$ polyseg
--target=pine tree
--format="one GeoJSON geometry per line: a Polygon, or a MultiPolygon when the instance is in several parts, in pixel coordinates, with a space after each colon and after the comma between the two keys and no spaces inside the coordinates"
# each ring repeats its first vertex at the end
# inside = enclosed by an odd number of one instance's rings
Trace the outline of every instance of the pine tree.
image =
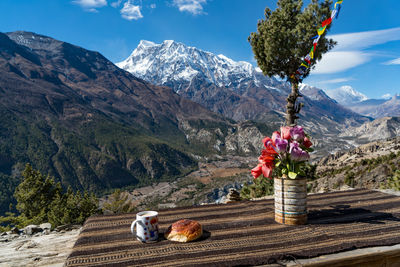
{"type": "MultiPolygon", "coordinates": [[[[249,41],[252,47],[258,65],[265,75],[271,76],[278,75],[283,79],[287,79],[291,84],[292,90],[287,99],[286,125],[290,126],[295,124],[302,105],[296,105],[296,100],[300,96],[298,86],[299,81],[292,77],[302,62],[302,58],[308,54],[313,42],[312,37],[316,35],[316,31],[323,21],[331,16],[331,0],[325,0],[321,3],[316,0],[312,0],[310,4],[302,11],[303,0],[278,0],[276,11],[272,11],[267,7],[265,10],[265,19],[259,20],[257,27],[257,32],[253,32],[249,37],[249,41]]],[[[329,51],[336,43],[331,39],[327,39],[325,36],[331,25],[328,25],[325,32],[321,37],[314,55],[315,60],[311,62],[310,67],[302,77],[307,77],[317,61],[321,59],[323,54],[329,51]]]]}
{"type": "Polygon", "coordinates": [[[41,223],[48,220],[47,215],[51,203],[56,195],[61,193],[61,187],[60,183],[55,183],[53,179],[48,176],[46,177],[38,171],[33,169],[31,165],[27,164],[25,169],[22,174],[24,179],[17,187],[15,191],[14,196],[17,201],[16,207],[23,217],[24,217],[32,223],[41,223]]]}

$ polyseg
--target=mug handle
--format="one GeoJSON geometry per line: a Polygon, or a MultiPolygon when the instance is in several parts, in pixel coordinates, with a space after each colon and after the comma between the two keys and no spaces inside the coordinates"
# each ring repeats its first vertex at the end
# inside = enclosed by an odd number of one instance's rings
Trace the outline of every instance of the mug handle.
{"type": "Polygon", "coordinates": [[[132,234],[133,234],[137,235],[136,234],[134,230],[134,228],[137,223],[143,225],[141,226],[146,227],[142,224],[144,223],[140,220],[136,220],[132,222],[131,226],[131,230],[132,234]]]}

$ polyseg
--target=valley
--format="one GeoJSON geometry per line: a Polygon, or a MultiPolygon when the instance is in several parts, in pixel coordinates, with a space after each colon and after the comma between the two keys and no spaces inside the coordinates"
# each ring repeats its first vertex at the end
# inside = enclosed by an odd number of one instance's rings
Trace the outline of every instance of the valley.
{"type": "MultiPolygon", "coordinates": [[[[2,187],[0,194],[0,213],[7,211],[15,188],[20,181],[20,173],[26,163],[30,163],[41,172],[53,176],[66,188],[70,186],[75,190],[95,192],[99,196],[110,194],[116,187],[125,190],[137,207],[171,207],[220,201],[230,187],[240,189],[243,183],[251,181],[250,171],[257,163],[256,156],[262,148],[261,140],[283,125],[286,97],[290,89],[285,81],[265,76],[248,62],[236,62],[222,55],[217,55],[173,41],[164,41],[161,45],[143,40],[126,60],[115,65],[99,53],[42,35],[28,32],[14,32],[0,35],[0,108],[2,123],[0,127],[0,183],[2,187]]],[[[299,100],[304,104],[299,121],[311,138],[315,151],[311,156],[314,162],[330,154],[347,150],[374,140],[394,137],[399,134],[399,118],[393,117],[375,119],[360,115],[340,105],[319,88],[301,84],[300,91],[303,97],[299,100]]]]}

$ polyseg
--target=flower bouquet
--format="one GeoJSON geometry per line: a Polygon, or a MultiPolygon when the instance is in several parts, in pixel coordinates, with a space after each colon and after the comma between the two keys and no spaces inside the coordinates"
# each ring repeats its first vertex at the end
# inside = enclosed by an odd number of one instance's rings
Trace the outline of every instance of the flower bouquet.
{"type": "Polygon", "coordinates": [[[264,177],[269,178],[273,176],[278,177],[288,177],[292,179],[303,177],[306,175],[305,168],[310,157],[309,153],[313,151],[311,147],[312,143],[301,126],[296,126],[292,127],[286,126],[281,128],[281,132],[276,131],[272,134],[272,138],[266,137],[263,140],[264,148],[260,157],[259,158],[259,164],[251,170],[252,175],[256,178],[263,174],[264,177]]]}
{"type": "Polygon", "coordinates": [[[299,126],[290,127],[286,126],[281,128],[280,132],[277,131],[273,133],[271,138],[267,137],[263,139],[264,148],[259,159],[259,164],[251,170],[252,175],[256,178],[262,175],[267,178],[274,178],[275,217],[275,221],[280,223],[293,225],[304,224],[307,222],[307,209],[306,205],[307,191],[306,168],[310,158],[309,153],[313,151],[311,147],[312,143],[309,138],[304,132],[303,128],[299,126]]]}

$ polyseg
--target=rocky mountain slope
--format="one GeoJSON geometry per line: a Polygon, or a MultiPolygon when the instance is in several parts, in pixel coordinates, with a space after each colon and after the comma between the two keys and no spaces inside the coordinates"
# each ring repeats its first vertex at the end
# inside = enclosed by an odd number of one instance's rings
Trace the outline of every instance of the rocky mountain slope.
{"type": "MultiPolygon", "coordinates": [[[[129,72],[152,83],[171,87],[179,94],[198,103],[211,110],[238,121],[253,120],[269,124],[274,123],[274,128],[278,128],[284,121],[284,115],[286,104],[286,98],[290,91],[289,84],[274,78],[265,77],[259,69],[253,67],[249,62],[236,62],[222,55],[217,55],[170,40],[157,44],[143,40],[127,59],[115,65],[129,72]]],[[[338,133],[344,128],[350,125],[357,126],[370,119],[359,115],[339,105],[325,94],[322,90],[304,85],[302,89],[304,97],[299,100],[305,104],[300,116],[299,124],[304,125],[312,136],[316,138],[317,147],[322,140],[329,144],[321,147],[325,152],[332,149],[338,143],[333,141],[338,133]]]]}
{"type": "Polygon", "coordinates": [[[390,179],[391,179],[400,172],[400,136],[394,138],[382,141],[377,141],[362,145],[354,149],[347,151],[341,151],[323,158],[317,163],[316,174],[316,179],[309,185],[313,192],[321,192],[346,188],[350,187],[355,188],[360,188],[377,189],[381,187],[385,187],[390,179]]]}
{"type": "Polygon", "coordinates": [[[339,135],[340,137],[351,138],[351,137],[355,139],[357,143],[368,143],[368,142],[391,138],[398,136],[400,136],[400,117],[383,117],[370,122],[365,123],[358,127],[354,127],[346,129],[343,133],[339,135]]]}
{"type": "Polygon", "coordinates": [[[71,44],[33,33],[25,32],[14,32],[0,35],[0,112],[2,120],[0,127],[0,184],[4,185],[0,194],[0,210],[9,204],[3,202],[13,192],[25,163],[29,162],[43,173],[52,175],[65,186],[98,192],[113,188],[144,185],[181,176],[197,167],[196,157],[204,157],[218,153],[243,154],[258,151],[263,134],[259,130],[267,130],[265,126],[261,127],[250,123],[237,124],[218,115],[191,101],[181,97],[169,88],[152,85],[117,67],[97,52],[86,50],[71,44]]]}

